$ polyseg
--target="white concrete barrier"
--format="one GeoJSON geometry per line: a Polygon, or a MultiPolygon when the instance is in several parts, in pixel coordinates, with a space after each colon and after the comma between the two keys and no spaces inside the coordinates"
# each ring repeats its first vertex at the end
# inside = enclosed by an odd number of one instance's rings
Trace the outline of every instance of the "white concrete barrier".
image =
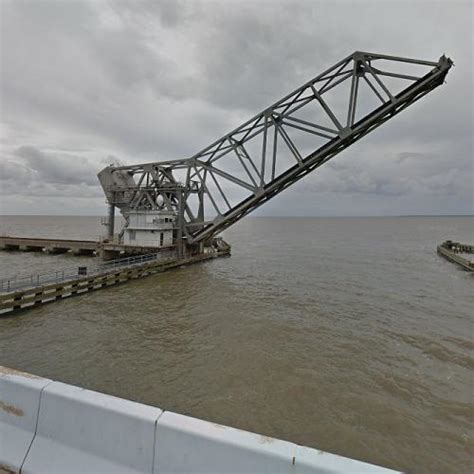
{"type": "Polygon", "coordinates": [[[212,474],[237,473],[334,474],[389,474],[395,471],[365,463],[268,437],[200,420],[165,411],[158,421],[156,434],[154,474],[173,473],[193,473],[212,474]]]}
{"type": "Polygon", "coordinates": [[[272,474],[292,472],[292,461],[297,446],[291,443],[224,426],[169,412],[165,412],[160,418],[157,425],[154,474],[171,473],[267,473],[272,474]]]}
{"type": "Polygon", "coordinates": [[[12,370],[0,367],[0,470],[19,472],[29,450],[35,434],[41,394],[42,389],[49,384],[51,380],[33,376],[12,370]]]}
{"type": "Polygon", "coordinates": [[[391,470],[296,445],[292,443],[196,419],[84,389],[16,372],[0,367],[0,472],[43,473],[139,473],[158,474],[181,473],[261,473],[326,474],[358,473],[362,474],[395,474],[391,470]]]}
{"type": "Polygon", "coordinates": [[[147,473],[151,473],[153,468],[153,459],[155,428],[156,422],[162,411],[156,408],[53,381],[43,391],[36,435],[22,469],[22,473],[147,473]]]}
{"type": "Polygon", "coordinates": [[[298,446],[296,452],[295,470],[291,472],[298,474],[387,474],[397,474],[395,471],[378,466],[359,461],[318,450],[301,446],[298,446]]]}

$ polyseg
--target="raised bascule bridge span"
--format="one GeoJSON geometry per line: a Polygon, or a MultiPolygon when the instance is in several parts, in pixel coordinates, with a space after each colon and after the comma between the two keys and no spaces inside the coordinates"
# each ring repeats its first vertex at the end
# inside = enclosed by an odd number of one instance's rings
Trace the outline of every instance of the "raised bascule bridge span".
{"type": "MultiPolygon", "coordinates": [[[[34,275],[2,281],[3,288],[15,287],[15,292],[0,290],[0,313],[23,309],[154,273],[179,266],[180,262],[190,263],[230,254],[230,247],[218,235],[226,229],[393,117],[443,83],[454,62],[443,55],[436,62],[357,51],[338,62],[238,127],[189,158],[124,166],[109,166],[100,171],[98,177],[109,205],[108,238],[100,242],[88,242],[105,259],[117,259],[117,272],[93,270],[95,274],[59,272],[62,277],[43,286],[30,284],[46,277],[34,275]],[[116,234],[114,222],[115,208],[119,209],[125,220],[123,228],[116,234]],[[138,264],[136,260],[123,264],[123,258],[134,257],[146,254],[152,260],[138,264]],[[28,288],[19,288],[25,281],[28,288]]],[[[47,249],[45,242],[15,242],[15,237],[4,237],[3,248],[47,249]]],[[[85,242],[56,242],[49,247],[65,250],[85,247],[85,242]]]]}
{"type": "MultiPolygon", "coordinates": [[[[126,222],[119,237],[129,242],[130,234],[136,239],[143,213],[172,216],[174,233],[173,240],[181,253],[187,247],[208,241],[306,175],[319,167],[443,83],[453,62],[443,55],[438,61],[419,60],[364,52],[354,52],[188,159],[183,159],[125,166],[107,166],[98,175],[113,214],[113,207],[119,208],[126,222]]],[[[109,236],[113,235],[113,219],[109,219],[109,236]]],[[[147,239],[143,230],[142,238],[147,239]]]]}

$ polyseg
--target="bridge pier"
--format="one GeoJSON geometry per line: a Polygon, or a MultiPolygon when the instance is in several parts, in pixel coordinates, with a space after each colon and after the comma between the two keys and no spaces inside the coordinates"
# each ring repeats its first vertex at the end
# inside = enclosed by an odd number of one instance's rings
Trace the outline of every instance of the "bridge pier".
{"type": "Polygon", "coordinates": [[[23,249],[20,245],[20,250],[24,251],[39,252],[43,252],[44,248],[43,246],[29,245],[24,245],[25,249],[23,249]]]}
{"type": "Polygon", "coordinates": [[[16,251],[20,250],[20,246],[19,245],[11,244],[3,244],[2,249],[8,251],[16,251]]]}
{"type": "Polygon", "coordinates": [[[106,249],[103,247],[101,247],[99,253],[101,259],[105,261],[113,260],[117,258],[120,258],[120,251],[116,250],[106,249]]]}
{"type": "Polygon", "coordinates": [[[114,231],[115,211],[115,205],[113,204],[109,204],[109,211],[108,220],[107,235],[109,239],[113,240],[114,235],[114,231]]]}
{"type": "Polygon", "coordinates": [[[69,249],[68,248],[60,247],[46,247],[45,249],[46,253],[51,254],[62,254],[67,253],[69,249]]]}
{"type": "Polygon", "coordinates": [[[79,256],[83,256],[87,255],[88,256],[92,256],[95,254],[95,250],[91,249],[72,249],[71,252],[74,255],[79,256]]]}
{"type": "Polygon", "coordinates": [[[26,245],[20,245],[19,248],[20,251],[27,252],[32,251],[32,248],[30,246],[26,245]]]}

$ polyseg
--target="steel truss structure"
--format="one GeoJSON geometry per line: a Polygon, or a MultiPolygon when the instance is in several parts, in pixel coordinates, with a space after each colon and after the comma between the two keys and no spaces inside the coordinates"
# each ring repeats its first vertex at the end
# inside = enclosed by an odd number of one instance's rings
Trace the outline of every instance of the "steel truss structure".
{"type": "Polygon", "coordinates": [[[444,55],[436,62],[362,52],[355,52],[345,58],[190,158],[127,166],[110,166],[98,173],[109,204],[119,207],[125,219],[131,210],[164,209],[175,212],[177,216],[177,238],[190,245],[210,239],[312,171],[319,167],[444,82],[445,77],[453,63],[444,55]]]}

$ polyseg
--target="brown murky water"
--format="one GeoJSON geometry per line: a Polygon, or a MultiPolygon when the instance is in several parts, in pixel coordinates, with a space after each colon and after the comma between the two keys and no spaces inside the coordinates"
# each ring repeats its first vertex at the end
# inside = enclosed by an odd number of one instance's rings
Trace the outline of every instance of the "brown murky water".
{"type": "MultiPolygon", "coordinates": [[[[474,277],[436,255],[436,244],[448,238],[474,242],[474,219],[453,217],[405,218],[247,218],[224,235],[233,246],[233,257],[201,264],[41,307],[14,317],[0,319],[0,364],[198,417],[414,473],[464,473],[473,472],[474,277]]],[[[7,234],[95,238],[100,232],[99,218],[31,217],[2,217],[0,230],[7,234]]],[[[1,274],[75,265],[78,257],[0,252],[1,274]]]]}

